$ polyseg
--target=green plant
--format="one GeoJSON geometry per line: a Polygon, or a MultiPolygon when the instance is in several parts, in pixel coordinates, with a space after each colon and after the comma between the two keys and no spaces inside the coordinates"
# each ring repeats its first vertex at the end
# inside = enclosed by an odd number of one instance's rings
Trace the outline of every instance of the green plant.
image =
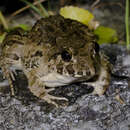
{"type": "Polygon", "coordinates": [[[38,6],[39,4],[39,8],[31,3],[31,2],[26,1],[28,0],[20,0],[23,2],[28,5],[36,12],[42,17],[48,17],[49,15],[47,11],[40,2],[40,0],[38,0],[39,2],[38,6]]]}
{"type": "Polygon", "coordinates": [[[4,16],[0,10],[0,20],[5,30],[8,30],[8,25],[6,20],[4,16]]]}
{"type": "Polygon", "coordinates": [[[129,26],[129,0],[126,0],[126,9],[125,18],[126,32],[126,44],[128,51],[130,48],[130,39],[129,26]]]}

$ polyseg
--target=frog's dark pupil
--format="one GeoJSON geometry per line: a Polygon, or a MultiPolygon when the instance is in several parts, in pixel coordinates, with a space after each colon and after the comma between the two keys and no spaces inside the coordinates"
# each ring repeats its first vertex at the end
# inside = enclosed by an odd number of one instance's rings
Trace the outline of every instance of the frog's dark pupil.
{"type": "Polygon", "coordinates": [[[70,61],[72,57],[69,53],[69,51],[68,53],[65,49],[63,52],[62,50],[61,56],[64,61],[69,62],[70,61]]]}

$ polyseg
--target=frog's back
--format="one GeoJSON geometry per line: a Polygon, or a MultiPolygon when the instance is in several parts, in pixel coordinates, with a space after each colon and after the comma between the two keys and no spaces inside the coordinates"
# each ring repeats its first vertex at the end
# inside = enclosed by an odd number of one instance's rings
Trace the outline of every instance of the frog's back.
{"type": "Polygon", "coordinates": [[[33,40],[31,41],[35,41],[35,43],[44,45],[45,44],[50,44],[50,46],[55,46],[60,49],[66,46],[66,47],[79,48],[83,47],[86,43],[94,42],[96,40],[95,37],[90,29],[86,26],[74,20],[66,19],[59,15],[54,15],[56,16],[51,16],[47,18],[40,19],[33,27],[28,36],[30,37],[28,38],[33,40]]]}
{"type": "Polygon", "coordinates": [[[15,59],[16,58],[21,57],[22,53],[21,55],[22,52],[21,52],[24,45],[26,44],[27,38],[25,35],[24,29],[23,31],[21,28],[18,28],[8,33],[3,41],[3,42],[0,47],[1,49],[1,59],[3,59],[3,60],[7,58],[15,59]]]}

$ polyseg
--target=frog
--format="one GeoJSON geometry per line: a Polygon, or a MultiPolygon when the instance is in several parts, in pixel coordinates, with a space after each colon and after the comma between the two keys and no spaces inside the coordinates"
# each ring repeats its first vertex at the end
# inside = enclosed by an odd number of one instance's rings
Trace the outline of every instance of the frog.
{"type": "Polygon", "coordinates": [[[15,81],[15,69],[19,69],[23,71],[27,78],[28,82],[28,87],[32,94],[48,103],[59,107],[59,104],[55,101],[63,100],[68,102],[68,98],[62,97],[54,96],[48,93],[54,91],[58,87],[69,85],[75,83],[81,83],[89,85],[95,88],[94,89],[93,94],[102,95],[106,92],[110,82],[110,73],[111,69],[109,60],[100,50],[100,48],[96,41],[97,39],[92,30],[85,25],[81,23],[74,20],[65,18],[59,15],[54,15],[47,18],[42,18],[36,22],[30,31],[26,32],[20,29],[18,29],[7,35],[1,45],[0,66],[2,70],[4,77],[8,79],[12,95],[15,94],[14,90],[13,81],[15,81]]]}

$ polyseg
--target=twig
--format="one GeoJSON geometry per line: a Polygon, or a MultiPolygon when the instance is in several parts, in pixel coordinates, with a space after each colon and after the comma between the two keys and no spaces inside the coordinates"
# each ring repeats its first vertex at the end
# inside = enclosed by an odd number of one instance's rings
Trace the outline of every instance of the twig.
{"type": "Polygon", "coordinates": [[[49,15],[45,8],[43,6],[40,2],[40,0],[38,0],[39,2],[39,7],[41,10],[41,11],[45,17],[48,17],[49,15]]]}
{"type": "MultiPolygon", "coordinates": [[[[30,8],[30,5],[28,5],[16,11],[12,14],[11,13],[11,17],[9,18],[11,18],[24,11],[29,8],[30,8]]],[[[33,5],[37,5],[37,4],[47,1],[45,0],[40,0],[35,2],[34,1],[33,5]]]]}
{"type": "Polygon", "coordinates": [[[65,0],[60,0],[60,6],[63,6],[65,2],[65,0]]]}
{"type": "Polygon", "coordinates": [[[91,6],[91,8],[94,8],[100,1],[101,0],[96,0],[91,6]]]}
{"type": "Polygon", "coordinates": [[[93,9],[99,8],[103,6],[113,5],[117,5],[124,9],[124,8],[120,2],[112,2],[108,3],[102,3],[97,5],[92,8],[93,9]]]}

